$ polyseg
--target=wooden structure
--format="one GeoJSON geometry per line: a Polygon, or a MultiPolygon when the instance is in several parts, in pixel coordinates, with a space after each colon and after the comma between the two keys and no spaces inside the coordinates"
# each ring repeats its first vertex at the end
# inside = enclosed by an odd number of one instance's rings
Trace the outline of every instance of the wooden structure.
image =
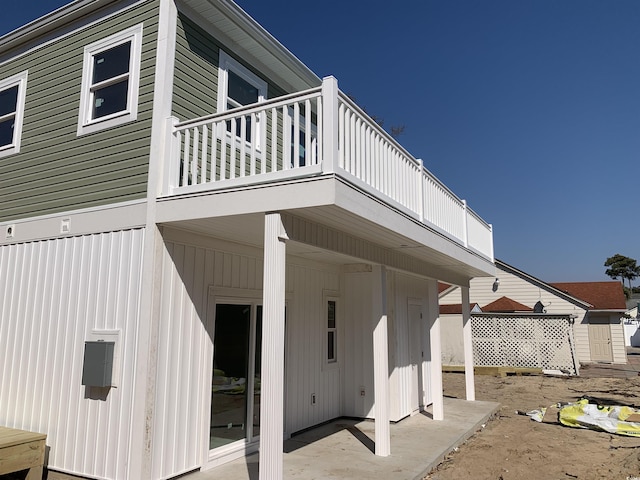
{"type": "Polygon", "coordinates": [[[0,427],[0,475],[29,470],[25,480],[42,480],[45,449],[45,443],[46,435],[38,433],[4,427],[0,427]]]}

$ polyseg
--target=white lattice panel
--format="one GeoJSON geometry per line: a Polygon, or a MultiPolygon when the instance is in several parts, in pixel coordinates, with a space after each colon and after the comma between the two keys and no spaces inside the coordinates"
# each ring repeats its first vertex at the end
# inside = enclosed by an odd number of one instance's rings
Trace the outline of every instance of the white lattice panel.
{"type": "Polygon", "coordinates": [[[524,367],[560,370],[566,371],[572,374],[577,374],[574,358],[573,335],[570,318],[566,316],[539,315],[535,316],[507,315],[475,315],[471,317],[472,324],[474,363],[478,366],[501,366],[524,367]]]}

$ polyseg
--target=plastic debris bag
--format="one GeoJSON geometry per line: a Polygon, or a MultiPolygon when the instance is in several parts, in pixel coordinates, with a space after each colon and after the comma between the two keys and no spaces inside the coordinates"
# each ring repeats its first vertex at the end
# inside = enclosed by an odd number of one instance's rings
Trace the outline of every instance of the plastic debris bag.
{"type": "Polygon", "coordinates": [[[589,399],[581,399],[578,402],[564,406],[560,410],[559,415],[559,419],[562,424],[570,427],[590,429],[604,431],[614,434],[629,436],[640,437],[640,410],[627,406],[612,406],[589,403],[589,399]]]}

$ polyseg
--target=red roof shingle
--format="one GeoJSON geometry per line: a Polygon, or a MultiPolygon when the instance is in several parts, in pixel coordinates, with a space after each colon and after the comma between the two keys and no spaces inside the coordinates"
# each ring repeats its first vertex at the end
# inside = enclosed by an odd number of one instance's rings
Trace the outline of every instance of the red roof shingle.
{"type": "Polygon", "coordinates": [[[533,308],[527,306],[509,298],[504,296],[480,308],[483,312],[502,313],[529,312],[533,311],[533,308]]]}
{"type": "Polygon", "coordinates": [[[626,301],[621,282],[615,281],[606,281],[604,282],[572,282],[550,283],[550,285],[574,297],[591,304],[593,309],[600,310],[626,310],[626,301]]]}
{"type": "MultiPolygon", "coordinates": [[[[462,314],[462,304],[449,304],[445,305],[440,305],[439,310],[440,314],[462,314]]],[[[479,305],[475,303],[470,303],[470,310],[474,310],[472,309],[479,305]]]]}

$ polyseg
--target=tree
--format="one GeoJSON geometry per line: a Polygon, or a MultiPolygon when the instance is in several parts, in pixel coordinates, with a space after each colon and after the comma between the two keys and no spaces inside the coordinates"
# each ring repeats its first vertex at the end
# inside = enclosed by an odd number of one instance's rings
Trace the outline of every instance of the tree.
{"type": "Polygon", "coordinates": [[[629,282],[629,292],[632,289],[631,282],[640,276],[640,266],[637,265],[636,260],[616,253],[614,256],[607,258],[604,264],[605,267],[609,267],[604,273],[614,279],[620,278],[623,284],[625,279],[629,282]]]}

